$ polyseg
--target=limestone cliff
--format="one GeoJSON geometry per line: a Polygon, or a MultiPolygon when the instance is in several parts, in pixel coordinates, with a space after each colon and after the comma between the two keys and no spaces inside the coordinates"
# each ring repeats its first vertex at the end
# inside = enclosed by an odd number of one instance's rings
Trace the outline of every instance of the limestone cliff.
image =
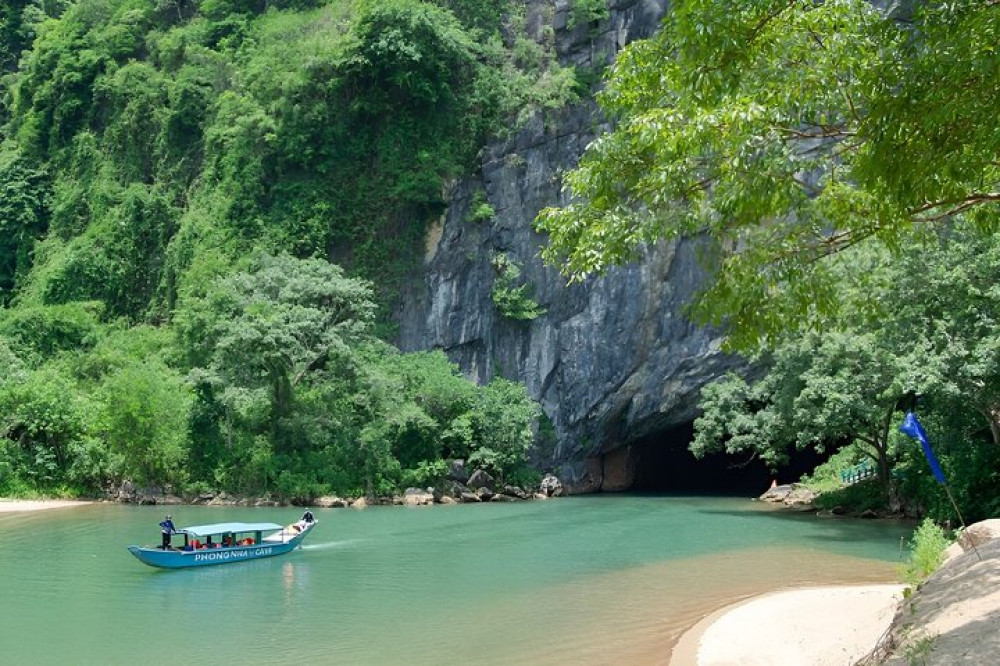
{"type": "MultiPolygon", "coordinates": [[[[697,393],[704,383],[735,365],[735,360],[719,351],[719,334],[693,325],[683,317],[683,307],[703,278],[690,243],[664,243],[648,249],[638,263],[610,271],[607,276],[568,286],[555,268],[543,264],[538,256],[545,239],[533,231],[532,223],[540,208],[562,202],[561,174],[575,166],[588,143],[606,126],[591,100],[550,118],[536,118],[512,138],[485,148],[478,173],[455,184],[449,195],[450,205],[440,224],[429,233],[423,278],[412,285],[400,318],[400,346],[406,350],[441,348],[472,378],[485,383],[497,374],[522,381],[542,404],[556,431],[554,447],[538,453],[548,467],[557,468],[571,491],[620,490],[631,485],[633,459],[627,445],[644,435],[690,421],[695,415],[697,393]],[[496,273],[491,258],[502,253],[521,266],[522,279],[534,287],[534,297],[547,313],[529,322],[503,318],[490,299],[496,273]],[[484,197],[496,214],[490,220],[470,221],[469,210],[484,197]]],[[[568,27],[569,1],[538,2],[529,7],[529,29],[540,30],[545,20],[552,20],[561,61],[586,68],[610,58],[628,42],[654,33],[666,8],[666,0],[611,0],[609,18],[598,26],[568,27]]]]}

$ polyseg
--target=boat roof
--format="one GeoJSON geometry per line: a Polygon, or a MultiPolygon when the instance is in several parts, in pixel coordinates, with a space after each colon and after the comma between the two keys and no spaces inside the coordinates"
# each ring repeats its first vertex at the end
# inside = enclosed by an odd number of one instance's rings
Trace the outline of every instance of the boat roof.
{"type": "Polygon", "coordinates": [[[251,532],[277,530],[282,529],[283,526],[275,523],[253,523],[229,522],[185,527],[178,530],[197,536],[206,536],[232,532],[251,532]]]}

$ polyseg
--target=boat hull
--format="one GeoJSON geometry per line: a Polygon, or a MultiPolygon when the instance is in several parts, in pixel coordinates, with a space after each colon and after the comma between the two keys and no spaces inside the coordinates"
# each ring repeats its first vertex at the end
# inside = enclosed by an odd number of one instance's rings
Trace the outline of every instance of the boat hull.
{"type": "Polygon", "coordinates": [[[143,563],[154,567],[171,569],[218,565],[272,557],[285,554],[298,547],[314,525],[310,525],[308,528],[286,542],[263,542],[254,545],[223,548],[202,549],[189,551],[176,549],[164,550],[159,548],[143,547],[134,545],[128,546],[129,552],[143,563]]]}

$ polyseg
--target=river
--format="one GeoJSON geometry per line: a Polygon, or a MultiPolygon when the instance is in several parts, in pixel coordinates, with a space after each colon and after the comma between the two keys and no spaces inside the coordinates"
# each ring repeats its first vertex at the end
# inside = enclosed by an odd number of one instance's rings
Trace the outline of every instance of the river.
{"type": "MultiPolygon", "coordinates": [[[[764,591],[809,584],[897,581],[901,539],[909,537],[912,525],[890,521],[864,521],[788,513],[748,499],[663,496],[600,495],[543,501],[448,506],[313,510],[319,523],[301,550],[271,559],[187,570],[157,570],[141,564],[125,550],[129,543],[156,544],[164,508],[103,504],[31,513],[0,514],[0,664],[209,664],[273,660],[300,665],[588,664],[665,664],[679,635],[705,614],[728,603],[764,591]]],[[[302,513],[294,508],[180,507],[170,508],[176,525],[239,521],[290,523],[302,513]]]]}

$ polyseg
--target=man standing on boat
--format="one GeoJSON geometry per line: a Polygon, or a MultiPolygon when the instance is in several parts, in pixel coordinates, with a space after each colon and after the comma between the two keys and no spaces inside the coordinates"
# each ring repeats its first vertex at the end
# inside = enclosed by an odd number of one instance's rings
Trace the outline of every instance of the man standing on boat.
{"type": "Polygon", "coordinates": [[[162,540],[161,549],[167,550],[171,548],[171,535],[177,531],[173,523],[171,514],[167,514],[164,521],[160,522],[162,540]]]}

